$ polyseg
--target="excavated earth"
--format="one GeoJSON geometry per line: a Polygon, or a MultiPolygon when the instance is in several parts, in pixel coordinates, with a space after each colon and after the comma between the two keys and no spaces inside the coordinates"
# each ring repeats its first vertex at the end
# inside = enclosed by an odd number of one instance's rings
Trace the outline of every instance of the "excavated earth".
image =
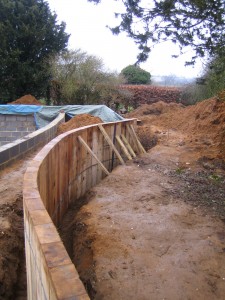
{"type": "Polygon", "coordinates": [[[57,131],[57,135],[58,135],[71,130],[74,129],[85,126],[94,124],[103,123],[103,122],[99,117],[93,116],[89,114],[81,114],[76,116],[75,116],[68,121],[68,122],[60,124],[57,131]]]}
{"type": "Polygon", "coordinates": [[[152,105],[145,105],[128,115],[128,117],[138,117],[141,122],[138,131],[141,141],[149,149],[147,153],[122,166],[117,167],[113,172],[70,209],[64,219],[60,232],[69,253],[89,293],[91,299],[123,300],[138,299],[144,300],[155,299],[224,299],[225,291],[225,164],[224,160],[225,104],[211,99],[185,109],[182,105],[159,102],[152,105]]]}
{"type": "MultiPolygon", "coordinates": [[[[173,103],[167,104],[160,102],[150,105],[143,105],[126,117],[137,117],[140,121],[138,132],[140,139],[148,150],[146,154],[136,157],[133,161],[118,167],[98,185],[92,189],[69,210],[59,230],[68,252],[77,268],[91,299],[138,299],[142,300],[157,299],[224,299],[225,291],[225,140],[225,103],[212,98],[194,106],[186,107],[173,103]]],[[[0,299],[25,299],[25,282],[19,274],[24,274],[22,223],[22,179],[28,160],[17,163],[1,172],[0,191],[1,218],[0,247],[0,299]]]]}
{"type": "Polygon", "coordinates": [[[32,105],[42,105],[35,97],[29,94],[27,95],[25,95],[20,98],[19,98],[16,100],[9,103],[10,104],[17,104],[32,105]]]}

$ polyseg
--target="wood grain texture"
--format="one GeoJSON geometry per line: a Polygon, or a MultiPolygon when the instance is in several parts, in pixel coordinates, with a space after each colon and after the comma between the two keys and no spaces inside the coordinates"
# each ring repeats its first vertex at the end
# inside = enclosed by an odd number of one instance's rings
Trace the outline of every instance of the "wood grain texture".
{"type": "Polygon", "coordinates": [[[123,134],[126,139],[132,148],[136,147],[134,138],[132,138],[127,128],[127,124],[135,124],[136,120],[132,119],[118,122],[102,124],[105,134],[103,135],[98,126],[94,125],[88,126],[65,133],[54,139],[40,151],[30,164],[24,177],[23,199],[24,207],[24,221],[28,296],[28,300],[69,299],[88,300],[89,298],[78,275],[76,270],[69,257],[56,230],[69,206],[74,203],[92,187],[102,180],[112,169],[120,163],[127,160],[126,156],[116,140],[114,136],[123,134]],[[105,139],[106,133],[112,144],[105,139]],[[117,155],[113,156],[116,151],[117,155]]]}

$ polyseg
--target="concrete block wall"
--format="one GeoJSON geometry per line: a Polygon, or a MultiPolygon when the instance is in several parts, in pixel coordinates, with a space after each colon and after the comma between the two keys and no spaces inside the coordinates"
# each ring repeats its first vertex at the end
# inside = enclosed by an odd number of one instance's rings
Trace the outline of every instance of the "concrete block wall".
{"type": "Polygon", "coordinates": [[[48,125],[44,127],[14,141],[6,144],[0,147],[0,170],[4,169],[7,166],[13,162],[25,156],[29,151],[34,150],[43,145],[47,143],[56,136],[57,128],[60,123],[65,121],[65,113],[60,113],[58,117],[48,125]]]}
{"type": "Polygon", "coordinates": [[[2,146],[16,140],[21,138],[35,131],[36,127],[35,123],[34,116],[33,114],[29,115],[4,115],[0,114],[0,146],[2,146]]]}

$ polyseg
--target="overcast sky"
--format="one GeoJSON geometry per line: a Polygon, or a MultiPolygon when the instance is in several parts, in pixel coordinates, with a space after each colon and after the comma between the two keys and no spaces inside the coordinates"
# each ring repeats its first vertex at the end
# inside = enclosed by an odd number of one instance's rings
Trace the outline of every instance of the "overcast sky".
{"type": "MultiPolygon", "coordinates": [[[[116,25],[116,20],[114,17],[114,12],[121,10],[122,6],[117,1],[111,0],[103,0],[101,4],[95,5],[84,0],[48,0],[51,10],[56,12],[59,21],[63,21],[67,24],[66,29],[67,33],[71,34],[69,42],[69,49],[75,49],[80,48],[89,54],[93,54],[103,59],[105,66],[110,70],[119,72],[128,65],[135,63],[138,50],[133,41],[124,34],[113,36],[109,29],[106,28],[106,25],[116,25]]],[[[191,55],[190,50],[186,55],[177,59],[171,58],[171,54],[178,54],[178,49],[171,43],[162,43],[153,49],[147,62],[141,64],[140,67],[148,71],[153,75],[169,75],[173,74],[178,76],[191,77],[197,77],[201,71],[201,64],[199,61],[195,67],[184,67],[184,63],[191,55]]]]}

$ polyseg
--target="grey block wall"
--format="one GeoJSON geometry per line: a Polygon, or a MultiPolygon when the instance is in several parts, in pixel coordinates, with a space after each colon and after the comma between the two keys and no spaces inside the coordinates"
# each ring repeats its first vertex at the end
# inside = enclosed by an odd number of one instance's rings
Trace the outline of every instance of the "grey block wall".
{"type": "Polygon", "coordinates": [[[11,142],[21,138],[35,131],[36,129],[35,123],[34,116],[33,114],[29,115],[1,115],[0,113],[0,146],[4,145],[11,142]]]}
{"type": "Polygon", "coordinates": [[[19,159],[23,157],[30,151],[32,151],[43,145],[47,143],[56,136],[57,129],[59,124],[65,121],[65,114],[61,112],[56,119],[46,126],[40,129],[28,134],[24,137],[19,138],[12,142],[10,142],[0,147],[0,171],[6,167],[10,164],[19,159]]]}

